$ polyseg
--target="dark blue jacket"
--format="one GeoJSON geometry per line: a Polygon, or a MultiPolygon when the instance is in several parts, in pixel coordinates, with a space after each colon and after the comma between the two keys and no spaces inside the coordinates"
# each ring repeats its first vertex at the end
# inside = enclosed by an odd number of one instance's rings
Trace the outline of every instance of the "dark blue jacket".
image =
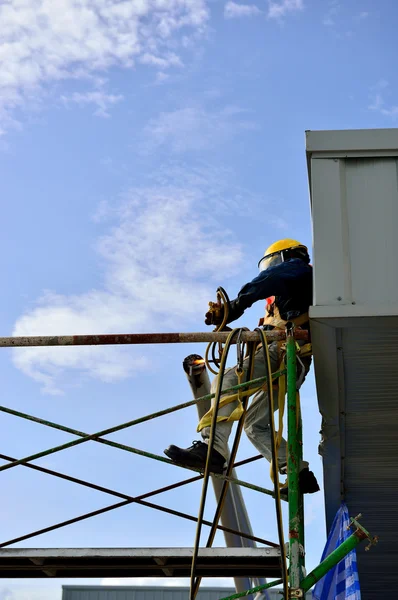
{"type": "Polygon", "coordinates": [[[259,300],[264,300],[275,295],[275,302],[283,319],[288,320],[308,311],[312,301],[313,290],[312,281],[312,267],[298,258],[294,258],[281,263],[262,272],[250,282],[244,285],[241,289],[236,300],[231,301],[230,312],[228,322],[232,322],[240,317],[248,307],[259,300]]]}

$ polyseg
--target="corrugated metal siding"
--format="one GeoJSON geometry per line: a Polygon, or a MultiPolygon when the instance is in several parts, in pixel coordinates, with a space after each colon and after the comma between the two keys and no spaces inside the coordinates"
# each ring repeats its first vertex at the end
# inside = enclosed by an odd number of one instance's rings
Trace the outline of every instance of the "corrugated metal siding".
{"type": "MultiPolygon", "coordinates": [[[[187,600],[189,596],[189,589],[180,587],[143,587],[115,586],[111,587],[107,586],[63,586],[62,600],[187,600]]],[[[219,600],[219,599],[235,593],[235,588],[218,588],[202,587],[197,596],[197,600],[219,600]]],[[[269,594],[270,600],[280,600],[281,597],[280,590],[276,588],[275,590],[269,590],[269,594]]],[[[312,598],[309,592],[307,599],[312,598]]]]}
{"type": "Polygon", "coordinates": [[[362,512],[364,524],[372,534],[380,535],[380,544],[368,554],[362,545],[359,550],[359,568],[363,591],[363,600],[386,596],[398,587],[398,549],[396,543],[398,528],[398,377],[398,330],[381,329],[373,328],[344,330],[342,334],[344,367],[346,416],[345,421],[345,442],[344,481],[346,501],[352,513],[362,512]]]}
{"type": "Polygon", "coordinates": [[[357,547],[362,600],[373,600],[390,594],[392,589],[398,588],[398,550],[396,544],[398,529],[398,340],[398,326],[381,327],[379,319],[373,318],[373,327],[369,322],[367,327],[347,327],[337,330],[336,335],[329,338],[319,336],[315,326],[314,354],[322,354],[322,368],[316,371],[319,404],[322,414],[327,416],[323,426],[324,440],[324,482],[329,525],[340,500],[340,482],[334,477],[335,461],[341,464],[341,476],[343,487],[343,497],[352,516],[362,512],[364,526],[374,535],[379,535],[380,543],[369,552],[365,552],[366,542],[357,547]],[[339,384],[337,395],[328,384],[326,375],[334,375],[339,384]],[[336,355],[343,368],[336,367],[336,355]]]}

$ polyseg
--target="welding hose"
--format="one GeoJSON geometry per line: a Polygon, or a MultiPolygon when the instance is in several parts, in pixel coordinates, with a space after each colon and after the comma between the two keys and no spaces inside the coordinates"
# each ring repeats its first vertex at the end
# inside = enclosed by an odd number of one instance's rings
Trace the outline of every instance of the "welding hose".
{"type": "MultiPolygon", "coordinates": [[[[224,507],[226,497],[230,481],[224,480],[219,499],[206,545],[207,549],[212,546],[217,531],[217,527],[224,507]]],[[[238,449],[244,422],[244,418],[249,400],[249,395],[246,395],[242,403],[243,407],[243,414],[239,421],[226,472],[226,477],[231,476],[232,471],[238,449]]],[[[246,374],[246,382],[252,379],[254,368],[254,360],[257,342],[250,343],[248,372],[246,374]]],[[[195,598],[200,586],[201,577],[197,577],[194,582],[192,590],[192,594],[191,598],[195,598]]],[[[211,439],[209,441],[209,456],[212,450],[211,439]]],[[[224,376],[224,370],[220,369],[219,377],[224,376]]],[[[229,351],[229,347],[225,347],[224,353],[229,351]]],[[[213,417],[217,413],[215,405],[213,417]]],[[[221,385],[220,387],[220,397],[221,395],[221,385]]],[[[237,331],[241,332],[242,328],[237,331]]]]}
{"type": "Polygon", "coordinates": [[[283,524],[283,519],[281,503],[279,479],[278,463],[274,414],[274,405],[272,383],[272,369],[270,359],[268,344],[264,330],[259,327],[254,330],[259,332],[267,376],[265,383],[267,390],[269,413],[269,423],[271,439],[272,470],[275,496],[275,503],[278,534],[281,556],[282,577],[283,583],[284,599],[288,600],[289,596],[289,586],[287,562],[284,539],[283,524]]]}
{"type": "MultiPolygon", "coordinates": [[[[279,488],[279,477],[277,465],[277,456],[273,397],[272,382],[273,378],[266,335],[262,329],[257,328],[261,341],[267,375],[266,384],[270,415],[271,447],[274,481],[278,535],[281,555],[281,561],[284,595],[286,600],[289,596],[287,562],[284,541],[283,524],[280,493],[279,488]]],[[[220,369],[214,401],[210,438],[208,444],[209,445],[203,482],[202,494],[200,504],[191,571],[190,594],[190,600],[195,600],[201,578],[195,579],[195,574],[203,515],[210,473],[210,457],[214,442],[214,435],[216,424],[218,408],[220,401],[226,362],[231,343],[234,335],[240,329],[234,329],[229,335],[226,342],[220,365],[220,369]]],[[[213,533],[214,523],[219,520],[222,510],[228,482],[224,482],[225,491],[218,504],[212,529],[209,535],[208,545],[214,541],[215,529],[213,533]]],[[[236,456],[236,454],[243,425],[243,417],[239,423],[231,455],[231,459],[236,456]]],[[[227,474],[232,470],[233,460],[230,460],[228,465],[227,474]]],[[[252,365],[249,369],[249,378],[252,369],[252,365]]],[[[246,397],[245,407],[247,406],[248,397],[246,397]]],[[[251,358],[255,356],[253,351],[251,358]]]]}
{"type": "MultiPolygon", "coordinates": [[[[227,323],[229,314],[230,301],[227,293],[224,288],[220,286],[217,289],[217,295],[219,295],[224,309],[223,314],[223,318],[221,323],[213,332],[218,332],[223,330],[227,323]]],[[[222,344],[219,342],[210,342],[206,348],[205,357],[204,356],[206,367],[215,375],[217,375],[219,371],[213,369],[210,363],[209,355],[211,350],[213,362],[218,368],[221,363],[219,358],[217,361],[215,354],[216,345],[218,344],[219,350],[219,355],[222,355],[222,344]]]]}
{"type": "MultiPolygon", "coordinates": [[[[207,455],[205,468],[203,478],[202,490],[199,508],[198,518],[191,566],[190,589],[190,600],[195,600],[198,587],[195,580],[196,572],[196,568],[204,511],[210,474],[210,467],[211,455],[214,444],[217,416],[222,390],[222,386],[228,354],[233,338],[240,329],[234,329],[228,335],[221,358],[219,374],[217,380],[217,385],[214,400],[214,404],[207,455]]],[[[233,464],[231,460],[229,464],[233,464]]]]}

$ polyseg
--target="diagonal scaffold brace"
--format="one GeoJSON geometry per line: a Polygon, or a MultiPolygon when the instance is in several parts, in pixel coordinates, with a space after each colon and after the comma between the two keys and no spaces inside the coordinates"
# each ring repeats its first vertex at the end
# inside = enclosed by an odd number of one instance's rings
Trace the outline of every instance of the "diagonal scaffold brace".
{"type": "MultiPolygon", "coordinates": [[[[33,469],[115,496],[119,497],[122,501],[85,514],[0,543],[0,547],[5,547],[10,545],[98,515],[131,503],[139,504],[193,521],[199,521],[194,516],[162,506],[147,502],[143,499],[151,496],[202,478],[202,475],[135,497],[51,470],[31,464],[33,461],[88,441],[93,441],[159,461],[166,464],[176,465],[169,459],[103,438],[104,436],[188,407],[204,400],[210,400],[216,394],[208,394],[193,400],[171,407],[162,410],[92,434],[84,432],[0,405],[0,412],[5,413],[74,435],[77,439],[19,459],[5,455],[0,455],[0,459],[7,461],[6,464],[0,465],[0,471],[15,467],[19,465],[33,469]]],[[[272,491],[234,478],[221,475],[214,475],[219,479],[239,485],[246,486],[253,490],[272,495],[272,491]]],[[[16,346],[24,345],[28,346],[36,345],[38,338],[2,338],[2,347],[13,346],[13,342],[17,339],[16,346]]],[[[227,391],[232,392],[243,390],[248,387],[262,385],[267,377],[260,377],[229,388],[227,391]]],[[[215,528],[235,533],[266,545],[278,547],[275,543],[221,526],[217,523],[215,528]]],[[[65,338],[55,338],[56,344],[53,338],[39,338],[39,345],[45,345],[50,341],[50,345],[63,345],[65,338]]],[[[240,462],[236,467],[261,457],[257,456],[240,462]]],[[[150,343],[157,339],[157,334],[148,334],[150,343]]],[[[214,528],[214,523],[204,520],[203,524],[214,528]]],[[[122,336],[122,343],[126,343],[126,337],[132,337],[128,334],[122,336]]],[[[102,336],[95,336],[97,343],[102,343],[102,336]]],[[[200,473],[200,469],[188,468],[188,470],[200,473]]],[[[84,336],[77,336],[80,345],[84,336]]],[[[110,343],[107,335],[106,337],[106,343],[110,343]]],[[[278,373],[273,374],[277,377],[278,373]]]]}

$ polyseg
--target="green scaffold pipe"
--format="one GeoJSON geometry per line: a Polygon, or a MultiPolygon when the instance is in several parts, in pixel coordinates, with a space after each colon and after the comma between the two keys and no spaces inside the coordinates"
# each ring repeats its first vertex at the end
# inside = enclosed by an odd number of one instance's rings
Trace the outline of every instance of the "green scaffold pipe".
{"type": "MultiPolygon", "coordinates": [[[[300,548],[305,548],[305,529],[304,525],[305,521],[304,514],[304,498],[303,494],[299,492],[299,540],[300,548]]],[[[302,420],[301,407],[298,402],[298,442],[299,452],[298,461],[299,467],[300,469],[303,457],[303,427],[302,420]]],[[[301,576],[304,571],[305,567],[305,552],[300,552],[299,562],[301,569],[301,576]]]]}
{"type": "MultiPolygon", "coordinates": [[[[0,406],[0,411],[56,429],[75,435],[79,438],[63,444],[11,462],[0,466],[0,472],[19,465],[25,464],[44,457],[91,440],[132,453],[156,460],[164,463],[169,464],[195,472],[201,473],[203,470],[192,467],[183,467],[164,457],[106,439],[102,437],[109,434],[175,411],[180,409],[197,403],[204,399],[211,399],[215,394],[209,394],[202,397],[180,405],[173,407],[136,419],[132,421],[91,434],[68,427],[21,412],[6,407],[0,406]]],[[[273,496],[274,492],[247,482],[220,474],[213,474],[214,477],[223,480],[227,480],[231,483],[268,495],[273,496]]],[[[266,376],[232,387],[224,391],[233,391],[261,383],[266,379],[266,376]]],[[[286,372],[283,370],[273,374],[273,379],[286,372]]]]}
{"type": "MultiPolygon", "coordinates": [[[[90,434],[43,419],[6,407],[0,405],[0,411],[9,414],[78,436],[80,438],[46,450],[0,466],[1,471],[32,461],[91,440],[117,448],[159,460],[166,463],[173,463],[168,459],[157,456],[110,440],[102,439],[102,437],[130,427],[176,411],[189,406],[196,404],[201,401],[213,398],[215,394],[208,394],[201,397],[182,404],[159,411],[95,433],[90,434]]],[[[263,383],[266,377],[261,377],[232,387],[225,390],[225,392],[233,391],[254,385],[263,383]]],[[[274,374],[274,378],[285,372],[281,371],[274,374]]],[[[200,472],[199,469],[189,468],[189,470],[200,472]]]]}
{"type": "MultiPolygon", "coordinates": [[[[299,588],[305,593],[307,592],[321,579],[350,552],[359,545],[359,543],[365,539],[370,539],[370,535],[363,527],[359,527],[352,535],[335,550],[321,563],[302,580],[299,588]]],[[[233,600],[256,593],[273,586],[282,583],[282,579],[277,581],[271,582],[271,584],[264,584],[237,594],[221,599],[224,600],[233,600]]]]}
{"type": "Polygon", "coordinates": [[[290,588],[297,589],[300,587],[300,575],[301,571],[300,560],[300,543],[299,539],[302,532],[300,525],[300,501],[299,482],[300,452],[298,422],[297,391],[296,343],[293,334],[293,330],[290,330],[290,334],[287,330],[286,351],[287,379],[287,395],[288,413],[287,417],[288,429],[288,488],[289,492],[288,496],[289,510],[289,580],[290,588]]]}
{"type": "Polygon", "coordinates": [[[330,554],[312,571],[302,580],[300,586],[303,591],[306,592],[329,572],[330,569],[336,565],[350,552],[359,545],[362,540],[370,538],[366,531],[362,528],[358,528],[352,535],[330,554]]]}
{"type": "Polygon", "coordinates": [[[253,594],[257,592],[259,592],[265,589],[268,589],[280,584],[283,583],[282,579],[279,579],[272,582],[265,584],[263,584],[246,591],[237,593],[227,597],[220,599],[223,600],[233,600],[253,594]]]}

